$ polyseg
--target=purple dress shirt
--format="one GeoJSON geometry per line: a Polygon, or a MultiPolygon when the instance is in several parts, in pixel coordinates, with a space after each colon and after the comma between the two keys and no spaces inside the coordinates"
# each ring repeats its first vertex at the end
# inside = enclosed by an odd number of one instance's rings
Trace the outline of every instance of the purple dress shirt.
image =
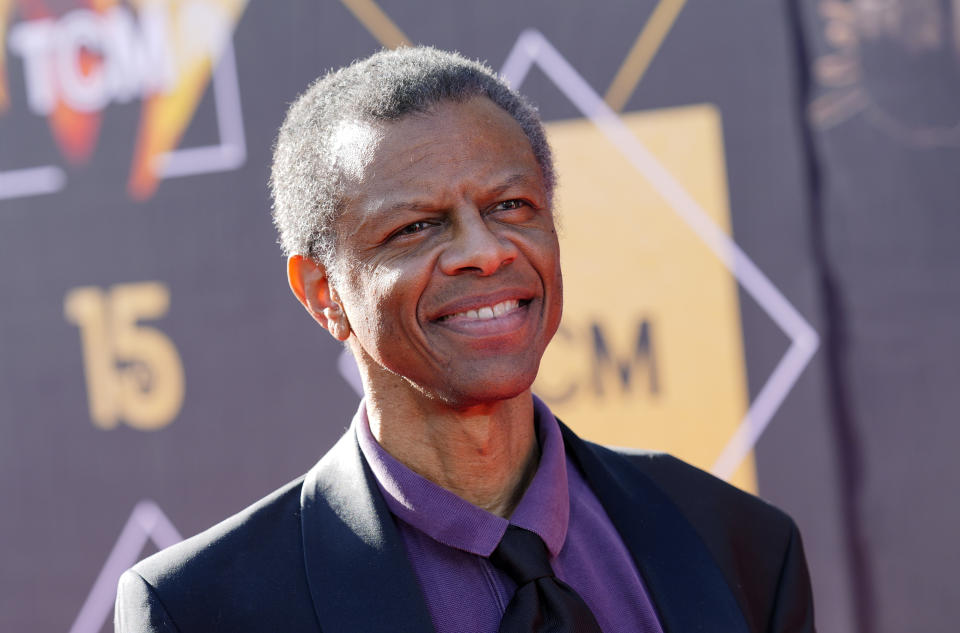
{"type": "MultiPolygon", "coordinates": [[[[504,610],[516,588],[515,583],[487,560],[498,544],[509,523],[537,533],[545,541],[556,576],[574,588],[587,603],[605,633],[663,633],[657,616],[629,553],[596,496],[565,452],[558,422],[545,404],[534,396],[534,408],[541,451],[539,468],[509,521],[476,506],[419,475],[391,456],[372,436],[363,402],[354,421],[360,447],[396,521],[437,633],[496,633],[504,610]]],[[[375,608],[376,597],[371,595],[371,608],[375,608]]]]}

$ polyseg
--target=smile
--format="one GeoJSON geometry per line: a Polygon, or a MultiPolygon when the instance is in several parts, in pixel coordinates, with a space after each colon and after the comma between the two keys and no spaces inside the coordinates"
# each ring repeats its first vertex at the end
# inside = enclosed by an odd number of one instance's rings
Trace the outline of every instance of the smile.
{"type": "Polygon", "coordinates": [[[468,310],[443,316],[438,321],[444,321],[452,319],[477,320],[489,320],[501,317],[515,310],[520,307],[520,300],[514,299],[497,303],[493,305],[468,310]]]}

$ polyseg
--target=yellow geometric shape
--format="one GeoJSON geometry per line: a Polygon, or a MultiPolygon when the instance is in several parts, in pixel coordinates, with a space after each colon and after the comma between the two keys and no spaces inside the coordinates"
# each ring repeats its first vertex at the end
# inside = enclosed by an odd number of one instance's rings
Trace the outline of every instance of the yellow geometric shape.
{"type": "Polygon", "coordinates": [[[372,0],[341,0],[344,5],[378,41],[386,48],[395,48],[410,44],[409,39],[381,8],[372,0]]]}
{"type": "MultiPolygon", "coordinates": [[[[605,444],[663,450],[709,471],[742,420],[749,405],[736,280],[717,257],[589,119],[551,122],[547,126],[558,169],[557,209],[560,220],[565,299],[562,328],[544,356],[535,390],[563,420],[585,437],[605,444]]],[[[624,121],[637,138],[676,179],[718,226],[730,233],[730,221],[720,115],[712,105],[697,105],[622,115],[624,121]]],[[[729,480],[745,490],[756,492],[755,466],[752,452],[729,480]]]]}
{"type": "MultiPolygon", "coordinates": [[[[158,180],[158,159],[176,147],[192,118],[208,84],[213,70],[246,7],[248,0],[167,0],[166,5],[171,38],[170,47],[175,56],[174,61],[176,80],[168,92],[152,96],[144,100],[128,188],[133,197],[140,200],[150,197],[155,191],[158,180]]],[[[134,6],[146,6],[146,0],[133,0],[134,6]]]]}
{"type": "Polygon", "coordinates": [[[0,0],[0,115],[9,107],[9,93],[6,72],[6,44],[5,40],[9,19],[12,14],[13,8],[13,0],[0,0]]]}
{"type": "Polygon", "coordinates": [[[604,98],[613,111],[621,111],[633,93],[672,27],[687,0],[660,0],[617,72],[604,98]]]}

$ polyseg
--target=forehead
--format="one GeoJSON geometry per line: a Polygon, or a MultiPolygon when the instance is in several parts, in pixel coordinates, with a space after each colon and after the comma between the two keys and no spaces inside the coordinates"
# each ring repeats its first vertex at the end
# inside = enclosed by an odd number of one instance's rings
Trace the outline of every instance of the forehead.
{"type": "Polygon", "coordinates": [[[347,180],[355,180],[361,178],[367,164],[372,157],[382,132],[375,126],[358,120],[345,120],[338,125],[331,136],[330,149],[332,155],[341,172],[347,180]]]}
{"type": "Polygon", "coordinates": [[[403,202],[410,197],[459,195],[467,189],[494,186],[507,179],[516,182],[523,178],[542,190],[544,185],[541,171],[525,133],[513,117],[486,97],[475,97],[462,102],[440,102],[427,112],[413,114],[395,122],[373,124],[363,123],[343,126],[337,137],[346,177],[345,201],[347,207],[361,204],[366,207],[381,206],[390,200],[403,202]]]}

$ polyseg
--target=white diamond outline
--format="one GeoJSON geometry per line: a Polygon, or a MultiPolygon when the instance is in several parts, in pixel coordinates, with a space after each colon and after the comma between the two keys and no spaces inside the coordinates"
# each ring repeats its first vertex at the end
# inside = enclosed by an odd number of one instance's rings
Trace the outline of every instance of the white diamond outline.
{"type": "Polygon", "coordinates": [[[96,633],[102,629],[114,607],[118,582],[122,573],[137,562],[144,547],[148,541],[152,541],[160,549],[166,548],[183,540],[178,531],[156,503],[147,498],[137,503],[120,534],[68,633],[96,633]]]}
{"type": "Polygon", "coordinates": [[[500,72],[501,76],[517,90],[535,63],[556,86],[606,137],[648,181],[673,210],[721,261],[750,295],[791,340],[790,345],[751,403],[743,419],[711,468],[712,474],[728,480],[756,444],[819,347],[819,334],[730,236],[721,229],[670,173],[636,137],[619,116],[604,101],[540,31],[530,28],[520,33],[500,72]]]}
{"type": "Polygon", "coordinates": [[[235,170],[242,166],[246,159],[246,143],[235,54],[232,37],[225,39],[212,76],[213,93],[219,139],[217,144],[184,148],[177,148],[156,157],[152,167],[158,178],[163,179],[235,170]]]}
{"type": "Polygon", "coordinates": [[[63,169],[55,165],[42,165],[34,167],[22,168],[0,171],[0,200],[35,196],[54,193],[63,189],[66,184],[66,175],[63,169]]]}

